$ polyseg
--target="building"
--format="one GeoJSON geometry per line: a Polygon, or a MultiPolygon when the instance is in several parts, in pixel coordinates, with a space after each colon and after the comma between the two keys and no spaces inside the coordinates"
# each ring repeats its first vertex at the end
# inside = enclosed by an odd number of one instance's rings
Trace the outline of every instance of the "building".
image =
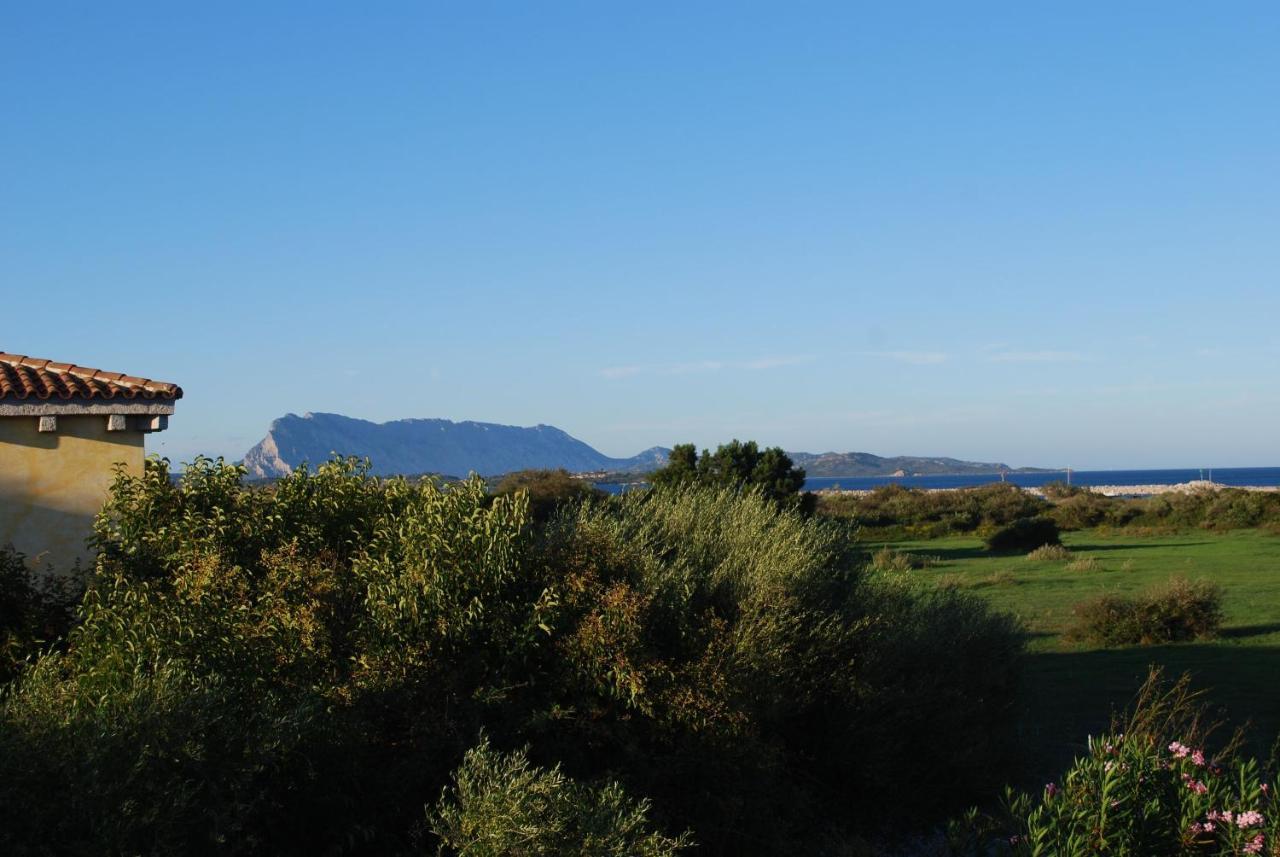
{"type": "Polygon", "coordinates": [[[106,499],[117,465],[134,475],[143,473],[145,435],[165,429],[183,390],[175,384],[0,352],[0,547],[9,544],[26,555],[30,565],[63,571],[90,557],[85,542],[91,531],[93,521],[106,499]]]}

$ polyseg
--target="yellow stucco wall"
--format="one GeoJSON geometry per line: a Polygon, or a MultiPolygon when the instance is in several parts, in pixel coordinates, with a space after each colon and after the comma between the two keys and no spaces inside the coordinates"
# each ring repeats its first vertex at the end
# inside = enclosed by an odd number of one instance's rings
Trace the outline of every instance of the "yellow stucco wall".
{"type": "Polygon", "coordinates": [[[144,433],[134,430],[108,432],[106,415],[58,416],[56,432],[39,432],[36,416],[0,417],[0,545],[11,543],[27,556],[30,565],[41,568],[51,564],[55,572],[65,572],[77,558],[86,562],[90,556],[83,541],[91,532],[91,524],[107,497],[115,463],[124,463],[131,473],[141,474],[144,460],[144,433]]]}

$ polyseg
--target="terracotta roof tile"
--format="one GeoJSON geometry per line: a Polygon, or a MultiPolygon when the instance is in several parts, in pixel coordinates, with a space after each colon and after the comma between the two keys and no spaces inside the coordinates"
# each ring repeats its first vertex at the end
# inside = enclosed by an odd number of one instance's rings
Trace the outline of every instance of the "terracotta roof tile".
{"type": "Polygon", "coordinates": [[[174,384],[63,363],[0,352],[0,401],[30,399],[112,398],[179,399],[183,394],[181,388],[174,384]]]}

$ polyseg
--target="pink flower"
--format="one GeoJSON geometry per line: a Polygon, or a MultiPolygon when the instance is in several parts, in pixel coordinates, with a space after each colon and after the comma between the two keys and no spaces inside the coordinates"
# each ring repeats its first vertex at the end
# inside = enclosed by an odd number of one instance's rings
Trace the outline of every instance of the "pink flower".
{"type": "Polygon", "coordinates": [[[1264,820],[1262,814],[1256,811],[1251,810],[1238,813],[1235,822],[1239,828],[1244,829],[1261,825],[1264,820]]]}
{"type": "Polygon", "coordinates": [[[1169,751],[1177,758],[1185,758],[1190,752],[1190,748],[1174,740],[1168,747],[1169,751]]]}
{"type": "Polygon", "coordinates": [[[1203,752],[1200,750],[1196,750],[1191,753],[1191,759],[1194,764],[1198,766],[1203,766],[1205,763],[1205,758],[1203,752]]]}
{"type": "Polygon", "coordinates": [[[1205,794],[1208,790],[1206,785],[1202,782],[1188,778],[1187,783],[1187,787],[1194,792],[1198,794],[1205,794]]]}
{"type": "Polygon", "coordinates": [[[1047,797],[1051,798],[1058,794],[1060,790],[1058,786],[1055,783],[1051,782],[1045,785],[1045,790],[1047,797]]]}
{"type": "Polygon", "coordinates": [[[1213,810],[1207,813],[1207,818],[1214,821],[1220,821],[1231,825],[1234,821],[1234,815],[1230,810],[1222,812],[1213,810]]]}
{"type": "Polygon", "coordinates": [[[1192,834],[1196,834],[1212,832],[1215,828],[1214,822],[1207,822],[1201,823],[1197,822],[1192,824],[1189,829],[1192,834]]]}
{"type": "Polygon", "coordinates": [[[1245,854],[1256,854],[1261,852],[1264,844],[1264,837],[1262,833],[1259,833],[1248,843],[1242,849],[1245,854]]]}

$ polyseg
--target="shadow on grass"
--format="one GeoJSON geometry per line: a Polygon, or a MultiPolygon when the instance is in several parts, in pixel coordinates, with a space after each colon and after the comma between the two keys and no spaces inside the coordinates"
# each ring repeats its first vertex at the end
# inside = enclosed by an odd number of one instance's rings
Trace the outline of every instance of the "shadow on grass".
{"type": "MultiPolygon", "coordinates": [[[[895,548],[905,553],[933,556],[945,561],[986,558],[1023,558],[1028,551],[1022,550],[996,551],[988,550],[981,545],[964,547],[936,547],[914,545],[909,548],[895,548]]],[[[1136,541],[1113,544],[1074,544],[1066,545],[1071,552],[1079,554],[1098,552],[1150,550],[1165,550],[1211,544],[1203,541],[1168,544],[1146,544],[1136,541]]]]}
{"type": "MultiPolygon", "coordinates": [[[[1112,716],[1125,710],[1153,664],[1162,667],[1171,680],[1188,671],[1196,688],[1207,690],[1206,701],[1231,726],[1248,726],[1246,750],[1263,762],[1280,725],[1280,695],[1274,691],[1274,676],[1280,675],[1280,646],[1239,646],[1208,643],[1098,650],[1028,654],[1019,728],[1024,754],[1021,782],[1024,788],[1037,788],[1061,774],[1075,757],[1085,751],[1087,736],[1100,734],[1109,728],[1112,716]]],[[[1253,626],[1251,633],[1266,633],[1255,629],[1277,626],[1253,626]]]]}
{"type": "Polygon", "coordinates": [[[1221,630],[1219,636],[1228,639],[1237,639],[1272,634],[1280,631],[1280,623],[1237,626],[1221,630]]]}
{"type": "Polygon", "coordinates": [[[990,552],[979,546],[977,547],[949,548],[938,548],[924,547],[907,549],[903,552],[937,557],[944,561],[999,556],[1005,555],[990,552]]]}
{"type": "Polygon", "coordinates": [[[1203,541],[1189,542],[1165,542],[1158,544],[1144,544],[1137,541],[1111,544],[1073,544],[1067,546],[1074,552],[1102,552],[1122,550],[1126,551],[1137,550],[1168,550],[1172,548],[1181,548],[1206,545],[1212,543],[1203,541]]]}

